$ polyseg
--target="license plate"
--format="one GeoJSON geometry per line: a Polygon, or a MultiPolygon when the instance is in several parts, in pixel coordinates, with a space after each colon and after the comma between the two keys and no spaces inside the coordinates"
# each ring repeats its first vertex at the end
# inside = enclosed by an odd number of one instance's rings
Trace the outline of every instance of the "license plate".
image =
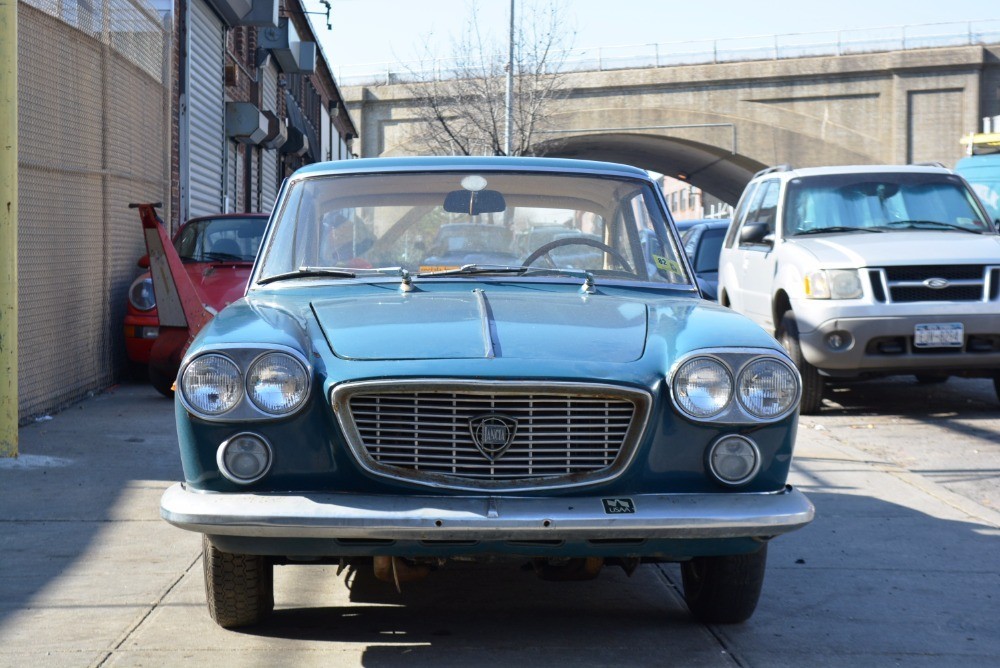
{"type": "Polygon", "coordinates": [[[933,324],[916,324],[914,334],[914,345],[918,348],[961,347],[964,342],[964,325],[960,323],[935,323],[933,324]]]}

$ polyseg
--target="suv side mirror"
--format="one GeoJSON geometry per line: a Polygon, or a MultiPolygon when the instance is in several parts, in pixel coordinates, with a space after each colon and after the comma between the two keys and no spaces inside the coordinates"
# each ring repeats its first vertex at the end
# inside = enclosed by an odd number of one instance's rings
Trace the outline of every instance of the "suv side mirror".
{"type": "Polygon", "coordinates": [[[739,240],[741,245],[764,245],[773,246],[774,240],[774,236],[770,229],[768,224],[764,222],[754,222],[745,224],[740,231],[739,240]]]}

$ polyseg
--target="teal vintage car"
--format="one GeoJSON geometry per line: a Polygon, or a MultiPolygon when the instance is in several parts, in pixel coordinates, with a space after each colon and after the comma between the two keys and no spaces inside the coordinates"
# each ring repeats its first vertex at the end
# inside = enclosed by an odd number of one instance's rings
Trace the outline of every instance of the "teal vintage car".
{"type": "Polygon", "coordinates": [[[273,567],[291,563],[352,563],[397,586],[455,559],[508,557],[554,579],[595,577],[606,564],[630,571],[647,562],[681,562],[685,600],[698,619],[721,623],[747,620],[758,604],[769,539],[808,524],[815,513],[806,496],[786,484],[796,434],[800,381],[794,366],[774,339],[743,316],[701,299],[660,191],[644,171],[622,165],[557,159],[452,157],[355,160],[309,166],[293,174],[282,188],[244,297],[220,312],[193,341],[179,370],[175,406],[184,480],[164,492],[160,514],[177,527],[203,533],[206,590],[210,615],[225,628],[258,623],[273,609],[273,567]],[[494,226],[504,232],[480,236],[498,247],[476,248],[488,257],[517,257],[507,264],[451,264],[431,246],[442,228],[456,225],[494,226]],[[531,249],[517,247],[529,230],[555,221],[576,231],[531,249]],[[573,267],[560,266],[558,249],[581,245],[573,267]]]}

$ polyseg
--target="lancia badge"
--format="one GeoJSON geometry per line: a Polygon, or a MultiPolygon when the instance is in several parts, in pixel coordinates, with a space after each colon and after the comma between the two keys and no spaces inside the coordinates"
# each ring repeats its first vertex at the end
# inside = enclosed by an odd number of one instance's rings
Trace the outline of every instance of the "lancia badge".
{"type": "Polygon", "coordinates": [[[490,461],[495,461],[503,455],[512,442],[516,431],[517,423],[515,419],[502,415],[491,414],[473,418],[468,422],[473,441],[481,453],[490,461]]]}

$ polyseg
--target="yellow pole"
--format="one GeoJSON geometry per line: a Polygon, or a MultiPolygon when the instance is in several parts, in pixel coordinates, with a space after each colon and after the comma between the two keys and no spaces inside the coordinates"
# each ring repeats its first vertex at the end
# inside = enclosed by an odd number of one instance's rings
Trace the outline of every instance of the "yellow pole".
{"type": "Polygon", "coordinates": [[[17,258],[18,220],[17,209],[18,187],[18,141],[17,48],[17,0],[0,0],[0,457],[16,457],[18,453],[18,281],[17,258]]]}

